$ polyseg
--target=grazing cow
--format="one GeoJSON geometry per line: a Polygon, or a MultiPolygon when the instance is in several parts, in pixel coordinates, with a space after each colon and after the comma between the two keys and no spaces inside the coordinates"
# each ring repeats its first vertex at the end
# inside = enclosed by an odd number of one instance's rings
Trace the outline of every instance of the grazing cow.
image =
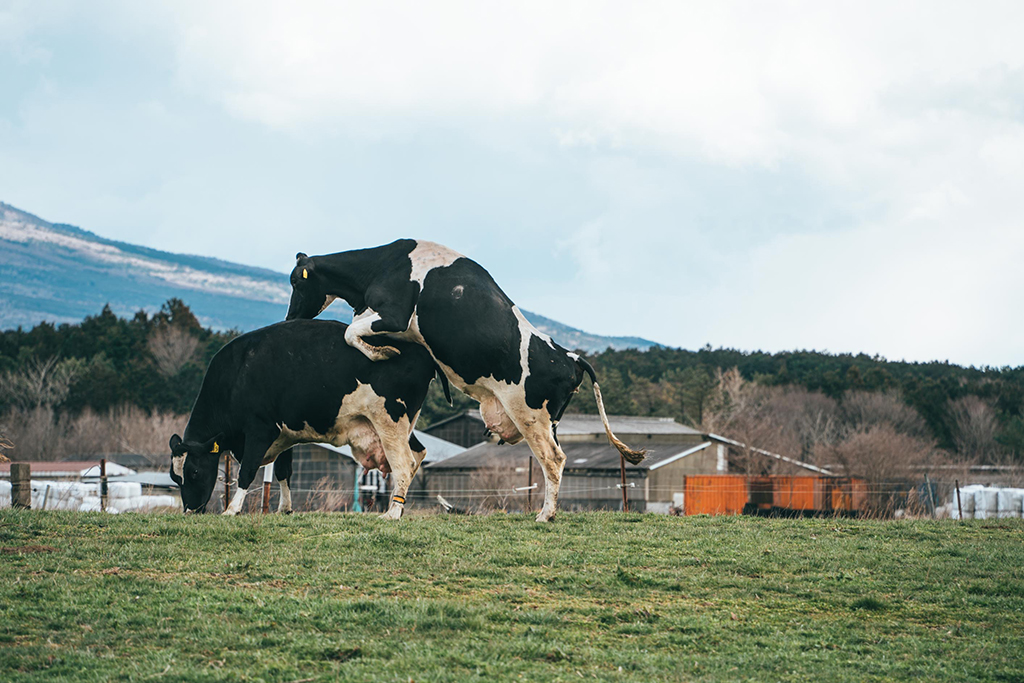
{"type": "Polygon", "coordinates": [[[556,440],[557,423],[586,374],[590,376],[608,439],[627,460],[637,464],[644,456],[644,451],[633,451],[612,434],[593,368],[583,359],[561,347],[531,325],[481,265],[446,247],[431,242],[403,239],[384,246],[311,257],[299,252],[291,278],[292,294],[286,319],[313,318],[339,297],[349,302],[355,313],[345,340],[372,360],[392,359],[403,352],[393,340],[413,341],[426,347],[452,383],[481,404],[480,410],[487,429],[509,444],[525,439],[544,470],[546,485],[545,503],[536,520],[547,521],[554,517],[565,456],[556,440]],[[385,334],[392,345],[370,344],[368,340],[385,334]]]}
{"type": "MultiPolygon", "coordinates": [[[[224,514],[238,514],[259,467],[270,464],[294,444],[317,442],[351,446],[354,456],[364,467],[393,473],[393,499],[385,517],[398,520],[403,512],[406,492],[426,452],[412,432],[433,376],[441,374],[428,352],[414,344],[395,345],[402,353],[393,363],[375,364],[346,343],[347,325],[336,321],[298,320],[279,323],[242,335],[225,345],[212,359],[182,438],[175,434],[170,440],[172,455],[171,476],[180,488],[185,511],[203,511],[216,483],[220,451],[229,450],[240,462],[238,489],[224,514]]],[[[280,511],[290,511],[290,451],[279,460],[274,470],[281,484],[280,511]]],[[[447,396],[447,380],[440,376],[447,396]]]]}

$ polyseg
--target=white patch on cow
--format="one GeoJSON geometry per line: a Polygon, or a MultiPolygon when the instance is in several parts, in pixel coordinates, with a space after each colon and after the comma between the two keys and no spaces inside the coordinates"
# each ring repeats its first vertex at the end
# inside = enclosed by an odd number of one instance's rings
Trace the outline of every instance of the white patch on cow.
{"type": "Polygon", "coordinates": [[[239,487],[233,497],[229,505],[222,514],[232,516],[239,514],[240,512],[248,491],[239,487]]]}
{"type": "Polygon", "coordinates": [[[172,468],[175,475],[179,477],[183,477],[183,470],[185,459],[187,454],[179,456],[172,456],[172,468]]]}
{"type": "Polygon", "coordinates": [[[578,361],[580,357],[578,354],[571,352],[567,352],[567,356],[574,361],[578,361]]]}
{"type": "Polygon", "coordinates": [[[284,513],[292,511],[292,502],[290,488],[287,480],[279,480],[280,490],[280,497],[278,509],[278,512],[284,513]]]}
{"type": "Polygon", "coordinates": [[[326,433],[319,432],[306,423],[298,430],[290,429],[287,425],[279,424],[280,434],[268,450],[264,459],[266,463],[291,446],[301,443],[328,443],[338,447],[350,444],[354,456],[363,466],[379,467],[387,456],[380,434],[381,430],[404,434],[407,439],[412,426],[407,416],[403,416],[397,423],[392,420],[385,407],[386,399],[375,393],[370,385],[359,383],[357,389],[344,397],[333,425],[326,433]]]}
{"type": "Polygon", "coordinates": [[[368,307],[361,313],[353,318],[352,322],[346,330],[345,339],[350,346],[358,350],[371,360],[376,361],[385,360],[397,356],[400,352],[394,346],[374,346],[367,343],[362,337],[375,336],[381,334],[372,330],[372,324],[381,319],[380,315],[368,307]]]}
{"type": "Polygon", "coordinates": [[[424,278],[428,272],[434,268],[448,266],[463,255],[445,246],[430,241],[417,241],[417,245],[409,255],[412,265],[411,280],[419,283],[422,287],[424,278]]]}
{"type": "Polygon", "coordinates": [[[459,299],[463,296],[464,290],[464,285],[456,285],[452,290],[452,297],[455,299],[459,299]]]}

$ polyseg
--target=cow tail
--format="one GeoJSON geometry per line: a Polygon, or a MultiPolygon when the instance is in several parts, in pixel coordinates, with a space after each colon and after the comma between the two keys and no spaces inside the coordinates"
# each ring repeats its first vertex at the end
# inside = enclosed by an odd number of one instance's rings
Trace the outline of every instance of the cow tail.
{"type": "Polygon", "coordinates": [[[448,379],[440,367],[435,364],[435,368],[436,374],[442,386],[445,398],[449,406],[453,406],[453,402],[450,391],[450,387],[448,379]]]}
{"type": "Polygon", "coordinates": [[[605,410],[601,393],[594,369],[585,359],[579,357],[575,359],[579,365],[589,376],[592,382],[597,406],[608,438],[611,444],[619,451],[623,458],[632,464],[639,464],[644,458],[646,454],[646,449],[633,450],[615,436],[611,429],[605,410]]]}

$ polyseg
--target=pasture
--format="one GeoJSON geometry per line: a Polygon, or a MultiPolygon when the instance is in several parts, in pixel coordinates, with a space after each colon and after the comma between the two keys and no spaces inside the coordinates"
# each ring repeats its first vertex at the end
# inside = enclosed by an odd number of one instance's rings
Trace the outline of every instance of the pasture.
{"type": "Polygon", "coordinates": [[[46,513],[5,510],[0,512],[0,680],[9,681],[499,681],[503,680],[704,681],[1024,680],[1024,524],[1021,520],[949,521],[772,520],[739,517],[677,518],[606,513],[561,513],[552,525],[540,525],[521,515],[411,517],[396,525],[368,515],[318,513],[243,517],[46,513]]]}

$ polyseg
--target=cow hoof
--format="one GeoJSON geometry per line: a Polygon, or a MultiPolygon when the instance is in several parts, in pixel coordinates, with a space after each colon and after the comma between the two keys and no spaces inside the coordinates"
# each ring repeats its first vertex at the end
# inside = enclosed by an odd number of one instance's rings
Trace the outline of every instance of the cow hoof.
{"type": "Polygon", "coordinates": [[[543,510],[537,515],[536,520],[538,522],[548,522],[554,519],[556,513],[552,512],[549,513],[543,510]]]}
{"type": "Polygon", "coordinates": [[[237,516],[238,513],[229,509],[222,512],[222,516],[237,516]]]}
{"type": "Polygon", "coordinates": [[[279,510],[279,513],[282,514],[286,515],[290,515],[294,512],[293,511],[289,509],[290,510],[279,510]]]}
{"type": "Polygon", "coordinates": [[[375,346],[370,348],[372,348],[374,352],[374,360],[386,360],[391,359],[397,356],[401,353],[397,348],[390,346],[375,346]]]}

